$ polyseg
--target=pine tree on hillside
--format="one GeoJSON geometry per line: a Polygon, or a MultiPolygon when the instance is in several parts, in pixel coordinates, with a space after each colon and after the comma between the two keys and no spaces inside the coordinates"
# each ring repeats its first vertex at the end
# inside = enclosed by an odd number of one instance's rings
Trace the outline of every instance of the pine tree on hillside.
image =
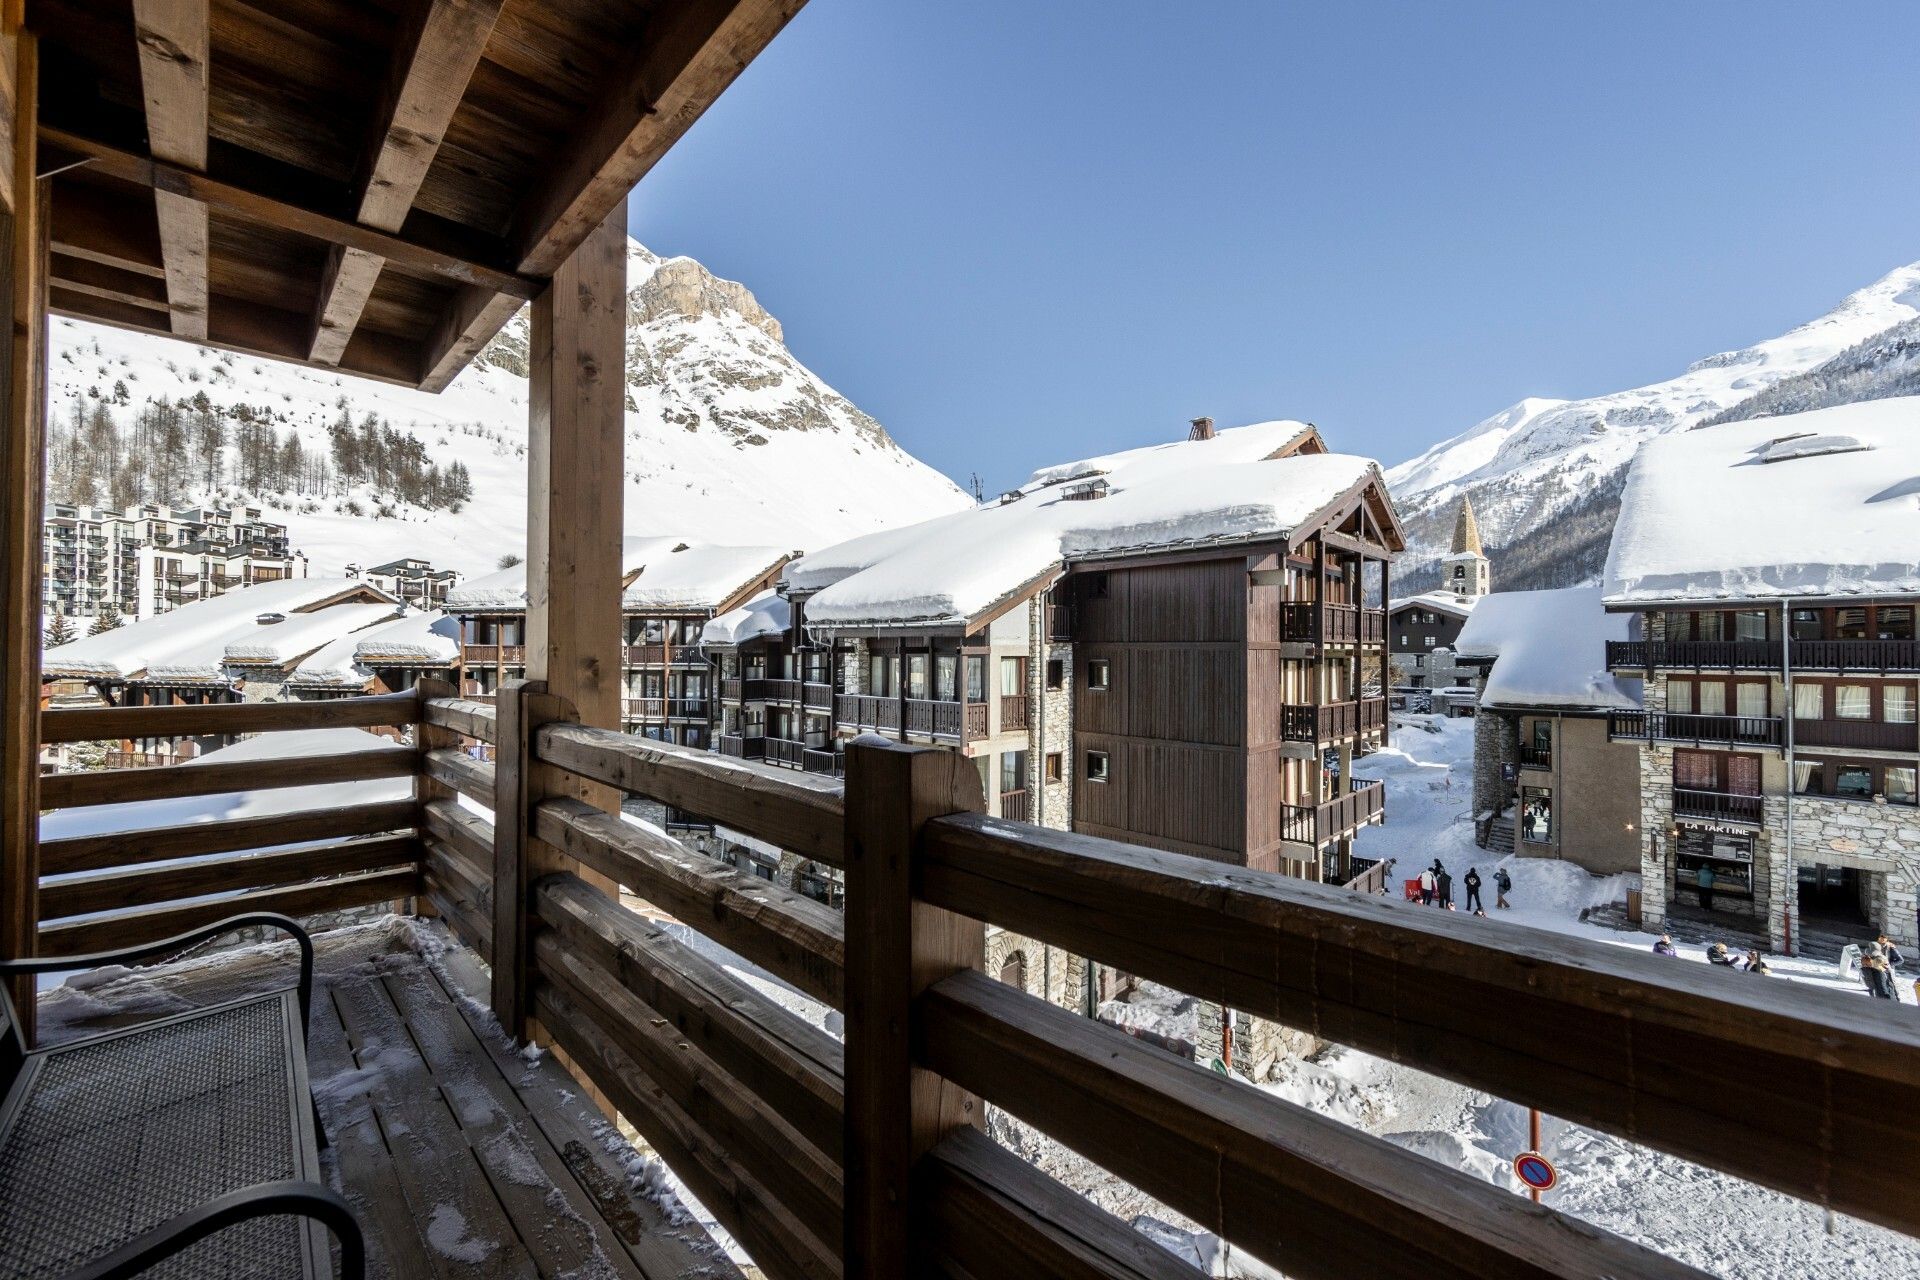
{"type": "Polygon", "coordinates": [[[71,643],[75,638],[73,627],[66,614],[55,612],[46,634],[46,647],[51,648],[71,643]]]}
{"type": "Polygon", "coordinates": [[[211,491],[221,480],[223,453],[226,443],[225,424],[204,391],[198,391],[188,404],[192,419],[193,434],[205,488],[211,491]]]}
{"type": "Polygon", "coordinates": [[[92,636],[120,628],[123,622],[120,612],[114,605],[106,604],[96,616],[88,634],[92,636]]]}

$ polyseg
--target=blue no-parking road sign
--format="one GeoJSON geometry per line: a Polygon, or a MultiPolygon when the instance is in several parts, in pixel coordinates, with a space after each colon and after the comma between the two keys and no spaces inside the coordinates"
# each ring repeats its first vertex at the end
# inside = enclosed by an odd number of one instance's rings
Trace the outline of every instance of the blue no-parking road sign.
{"type": "Polygon", "coordinates": [[[1538,1153],[1529,1151],[1521,1153],[1514,1159],[1513,1168],[1516,1175],[1525,1185],[1536,1191],[1551,1190],[1557,1183],[1557,1171],[1550,1161],[1538,1153]]]}

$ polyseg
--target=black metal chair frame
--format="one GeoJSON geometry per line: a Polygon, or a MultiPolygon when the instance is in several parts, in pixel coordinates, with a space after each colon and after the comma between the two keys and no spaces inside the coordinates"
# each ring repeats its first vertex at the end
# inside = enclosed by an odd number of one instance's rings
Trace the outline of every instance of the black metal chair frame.
{"type": "MultiPolygon", "coordinates": [[[[341,1280],[364,1280],[365,1248],[361,1230],[350,1206],[339,1194],[314,1181],[288,1180],[263,1183],[235,1190],[179,1214],[69,1274],[64,1280],[115,1280],[132,1277],[222,1229],[253,1218],[286,1215],[308,1218],[328,1230],[338,1244],[341,1280]]],[[[276,929],[292,937],[301,951],[297,993],[302,1055],[310,1023],[315,948],[308,933],[295,921],[281,914],[261,912],[238,915],[172,937],[133,947],[85,955],[0,960],[0,978],[78,971],[175,955],[226,933],[256,927],[276,929]]],[[[24,1044],[16,1011],[4,984],[0,982],[0,1101],[8,1098],[33,1052],[24,1044]]],[[[317,1109],[312,1107],[316,1141],[324,1147],[326,1140],[317,1109]]],[[[106,1035],[124,1034],[124,1027],[106,1035]]]]}

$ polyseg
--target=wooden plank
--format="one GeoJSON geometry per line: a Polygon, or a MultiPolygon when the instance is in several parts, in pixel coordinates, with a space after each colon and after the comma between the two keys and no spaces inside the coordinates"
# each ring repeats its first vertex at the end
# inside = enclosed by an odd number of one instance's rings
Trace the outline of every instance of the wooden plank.
{"type": "Polygon", "coordinates": [[[428,841],[422,866],[423,885],[439,914],[460,936],[463,941],[483,957],[492,955],[492,883],[475,875],[464,859],[438,841],[428,841]]]}
{"type": "Polygon", "coordinates": [[[1759,983],[1702,966],[1677,966],[1605,943],[1427,910],[1339,889],[1079,835],[958,818],[932,824],[921,868],[920,891],[930,901],[1218,1003],[1356,1047],[1904,1231],[1920,1234],[1920,1203],[1887,1195],[1868,1167],[1920,1167],[1920,1021],[1791,983],[1759,983]],[[1731,1078],[1717,1066],[1728,1060],[1746,1064],[1731,1078]]]}
{"type": "MultiPolygon", "coordinates": [[[[149,144],[156,159],[188,170],[205,170],[208,150],[209,55],[209,0],[133,0],[134,23],[149,144]]],[[[189,339],[205,338],[208,324],[209,222],[206,204],[182,192],[156,188],[153,196],[165,271],[171,326],[174,335],[189,339]]]]}
{"type": "Polygon", "coordinates": [[[531,829],[539,839],[639,896],[788,983],[836,1008],[841,1004],[844,985],[845,949],[840,913],[792,891],[690,850],[671,838],[647,830],[573,799],[555,798],[538,804],[531,829]]]}
{"type": "Polygon", "coordinates": [[[950,1133],[914,1170],[916,1226],[927,1253],[946,1270],[981,1277],[1000,1274],[1010,1259],[1019,1258],[1022,1276],[1034,1280],[1205,1280],[1204,1274],[1068,1187],[1062,1185],[976,1130],[963,1128],[950,1133]]]}
{"type": "MultiPolygon", "coordinates": [[[[502,0],[430,0],[407,11],[404,30],[396,41],[385,96],[375,113],[378,136],[360,191],[357,221],[390,232],[400,231],[490,35],[502,0]]],[[[336,245],[330,254],[316,306],[312,358],[321,363],[334,364],[344,352],[385,260],[363,249],[336,245]]]]}
{"type": "Polygon", "coordinates": [[[1355,1275],[1416,1275],[1441,1280],[1626,1276],[1700,1279],[1704,1273],[1501,1188],[1156,1048],[1096,1021],[1078,1017],[978,973],[958,973],[929,989],[919,1011],[919,1041],[927,1065],[1037,1126],[1079,1153],[1290,1276],[1341,1279],[1355,1275]]]}
{"type": "Polygon", "coordinates": [[[165,282],[121,267],[104,265],[96,261],[54,253],[50,267],[50,286],[158,312],[166,312],[169,306],[165,282]]]}
{"type": "Polygon", "coordinates": [[[332,809],[319,809],[260,817],[42,841],[40,874],[47,876],[134,866],[173,859],[378,834],[411,828],[415,822],[414,803],[410,799],[332,809]]]}
{"type": "MultiPolygon", "coordinates": [[[[11,214],[0,217],[7,241],[0,253],[0,297],[5,299],[9,332],[0,352],[0,403],[6,416],[0,431],[0,663],[0,956],[20,957],[34,954],[38,857],[40,671],[42,644],[42,524],[45,460],[47,231],[50,222],[47,185],[34,181],[39,87],[37,41],[32,34],[17,30],[9,36],[15,106],[12,158],[11,214]]],[[[24,1037],[32,1042],[35,997],[33,978],[17,978],[11,989],[24,1037]]]]}
{"type": "Polygon", "coordinates": [[[146,211],[131,211],[102,188],[61,179],[53,179],[51,242],[53,251],[68,258],[86,260],[143,276],[160,283],[164,292],[165,269],[154,221],[133,215],[146,211]]]}
{"type": "Polygon", "coordinates": [[[424,716],[427,723],[450,729],[468,738],[487,743],[493,743],[495,732],[495,710],[491,704],[463,698],[431,699],[426,705],[424,716]]]}
{"type": "Polygon", "coordinates": [[[839,784],[794,771],[723,758],[703,751],[581,726],[549,726],[536,737],[536,755],[541,761],[715,821],[813,860],[841,865],[845,806],[839,784]]]}
{"type": "Polygon", "coordinates": [[[829,1249],[838,1245],[831,1227],[841,1218],[841,1180],[839,1166],[816,1149],[765,1099],[745,1088],[678,1032],[670,1022],[581,953],[553,944],[550,935],[544,935],[536,953],[540,977],[557,985],[693,1121],[707,1142],[725,1155],[727,1160],[762,1183],[771,1195],[803,1221],[811,1223],[829,1249]]]}
{"type": "Polygon", "coordinates": [[[914,882],[922,829],[934,816],[985,810],[979,772],[970,760],[944,749],[860,741],[848,748],[845,837],[846,896],[845,1070],[845,1253],[848,1275],[906,1275],[914,1268],[910,1175],[914,1163],[956,1127],[985,1125],[985,1109],[971,1095],[915,1065],[912,1050],[914,1001],[928,986],[955,972],[984,964],[984,926],[914,899],[914,882]]]}
{"type": "Polygon", "coordinates": [[[260,732],[338,727],[403,727],[415,721],[417,704],[411,694],[402,693],[343,699],[197,705],[51,709],[42,716],[41,741],[50,744],[86,741],[252,734],[260,732]]]}
{"type": "MultiPolygon", "coordinates": [[[[240,222],[276,229],[324,243],[358,249],[419,272],[523,300],[535,297],[547,285],[538,278],[509,270],[403,235],[365,226],[329,212],[299,204],[151,156],[143,156],[81,134],[42,125],[39,136],[45,142],[86,157],[94,171],[200,205],[240,222]]],[[[161,246],[166,249],[164,228],[161,246]]]]}
{"type": "Polygon", "coordinates": [[[527,1036],[530,1004],[527,908],[531,851],[531,783],[524,709],[537,688],[520,679],[502,682],[496,695],[497,741],[494,765],[494,827],[491,865],[493,916],[491,931],[492,943],[491,1009],[509,1036],[519,1041],[527,1036]]]}
{"type": "Polygon", "coordinates": [[[40,907],[42,921],[130,907],[139,907],[233,890],[276,886],[418,862],[422,849],[416,836],[411,834],[336,842],[305,849],[267,853],[251,852],[207,858],[170,866],[102,871],[41,884],[40,907]]]}
{"type": "Polygon", "coordinates": [[[495,824],[452,799],[435,799],[424,807],[422,818],[425,828],[435,839],[448,845],[453,852],[464,859],[476,875],[491,883],[495,824]]]}
{"type": "Polygon", "coordinates": [[[536,907],[543,923],[558,933],[543,936],[538,946],[560,946],[587,957],[618,978],[620,984],[671,1022],[675,1029],[745,1087],[766,1100],[827,1158],[841,1159],[843,1051],[838,1041],[721,969],[655,923],[626,910],[576,877],[554,876],[537,886],[536,907]]]}
{"type": "Polygon", "coordinates": [[[413,896],[419,887],[416,869],[371,872],[307,886],[265,889],[196,902],[138,909],[47,925],[39,931],[39,949],[43,954],[65,956],[108,950],[163,938],[233,915],[254,911],[271,911],[298,917],[413,896]]]}
{"type": "Polygon", "coordinates": [[[418,762],[410,751],[374,749],[339,755],[178,765],[113,771],[47,775],[41,787],[41,804],[46,810],[244,791],[297,787],[326,783],[365,781],[413,776],[418,762]]]}
{"type": "Polygon", "coordinates": [[[445,390],[459,373],[521,308],[522,302],[516,297],[469,285],[460,290],[423,345],[423,358],[416,378],[421,389],[436,393],[445,390]]]}
{"type": "Polygon", "coordinates": [[[426,753],[421,760],[425,776],[444,787],[456,792],[490,808],[494,802],[495,766],[472,757],[457,748],[439,748],[426,753]]]}
{"type": "Polygon", "coordinates": [[[706,1138],[703,1128],[676,1103],[567,991],[548,981],[535,988],[535,1008],[544,1026],[595,1086],[604,1091],[716,1219],[739,1240],[760,1269],[774,1280],[841,1280],[844,1273],[833,1249],[815,1236],[809,1224],[771,1193],[759,1179],[706,1138]]]}
{"type": "MultiPolygon", "coordinates": [[[[425,827],[426,807],[433,802],[452,802],[455,796],[454,790],[431,775],[427,758],[436,750],[459,750],[459,735],[427,723],[425,719],[426,702],[434,696],[450,696],[454,690],[451,684],[435,678],[422,677],[411,691],[416,701],[416,723],[413,729],[414,748],[420,758],[417,770],[419,778],[414,788],[414,797],[417,808],[416,826],[425,827]]],[[[435,906],[430,896],[426,902],[412,904],[412,914],[428,918],[434,914],[435,906]]]]}

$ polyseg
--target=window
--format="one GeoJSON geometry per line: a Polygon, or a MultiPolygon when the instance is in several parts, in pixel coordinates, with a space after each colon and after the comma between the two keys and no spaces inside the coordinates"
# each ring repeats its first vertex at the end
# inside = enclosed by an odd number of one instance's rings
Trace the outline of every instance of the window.
{"type": "Polygon", "coordinates": [[[1537,719],[1532,722],[1532,745],[1534,750],[1541,752],[1547,752],[1551,750],[1551,721],[1544,719],[1537,719]]]}
{"type": "Polygon", "coordinates": [[[1914,639],[1914,612],[1912,606],[1882,606],[1877,609],[1876,628],[1878,639],[1914,639]]]}
{"type": "Polygon", "coordinates": [[[1425,637],[1424,642],[1427,648],[1433,648],[1436,643],[1436,637],[1429,635],[1425,637]]]}
{"type": "Polygon", "coordinates": [[[890,655],[871,654],[868,660],[868,680],[866,693],[872,696],[889,697],[897,695],[898,658],[890,655]]]}
{"type": "Polygon", "coordinates": [[[1676,750],[1674,754],[1673,766],[1674,788],[1683,790],[1704,791],[1719,791],[1719,773],[1716,756],[1712,753],[1698,751],[1676,750]]]}
{"type": "Polygon", "coordinates": [[[1056,658],[1047,660],[1046,669],[1046,688],[1050,690],[1057,690],[1062,688],[1064,684],[1064,660],[1056,658]]]}
{"type": "Polygon", "coordinates": [[[1916,803],[1916,780],[1917,771],[1914,766],[1888,766],[1885,770],[1885,781],[1884,794],[1890,803],[1912,805],[1916,803]]]}
{"type": "Polygon", "coordinates": [[[1903,684],[1889,684],[1883,687],[1883,720],[1888,723],[1913,723],[1916,717],[1915,686],[1903,684]]]}
{"type": "Polygon", "coordinates": [[[1839,765],[1834,768],[1834,794],[1841,797],[1860,798],[1870,797],[1874,791],[1872,767],[1863,765],[1839,765]]]}
{"type": "Polygon", "coordinates": [[[1735,714],[1744,717],[1766,717],[1769,713],[1769,687],[1765,682],[1746,681],[1736,684],[1736,699],[1735,714]]]}
{"type": "Polygon", "coordinates": [[[1399,636],[1398,646],[1403,649],[1407,647],[1408,643],[1408,638],[1404,633],[1399,636]]]}
{"type": "Polygon", "coordinates": [[[1108,753],[1104,751],[1088,751],[1086,758],[1086,779],[1090,782],[1106,783],[1109,778],[1109,760],[1108,753]]]}
{"type": "Polygon", "coordinates": [[[1765,641],[1768,637],[1768,613],[1762,610],[1744,610],[1734,613],[1735,639],[1746,641],[1765,641]]]}
{"type": "Polygon", "coordinates": [[[913,654],[908,656],[906,662],[907,684],[906,695],[909,699],[926,700],[930,694],[929,681],[930,654],[913,654]]]}
{"type": "Polygon", "coordinates": [[[1702,681],[1697,684],[1698,708],[1699,715],[1726,715],[1726,687],[1724,683],[1716,681],[1702,681]]]}
{"type": "Polygon", "coordinates": [[[952,654],[940,654],[935,657],[934,671],[935,699],[949,702],[957,700],[957,656],[952,654]]]}
{"type": "Polygon", "coordinates": [[[968,655],[965,660],[966,666],[966,698],[969,703],[981,703],[986,701],[986,658],[982,655],[968,655]]]}
{"type": "Polygon", "coordinates": [[[1723,615],[1717,612],[1707,612],[1694,615],[1695,633],[1694,638],[1703,641],[1717,641],[1724,638],[1723,615]]]}
{"type": "Polygon", "coordinates": [[[1000,789],[1003,794],[1025,790],[1027,783],[1027,752],[1023,751],[1003,752],[1000,757],[1000,789]]]}
{"type": "Polygon", "coordinates": [[[1094,691],[1104,691],[1110,689],[1110,662],[1106,659],[1090,659],[1088,663],[1088,689],[1094,691]]]}
{"type": "Polygon", "coordinates": [[[1872,712],[1871,688],[1866,685],[1852,684],[1835,685],[1835,717],[1839,719],[1870,719],[1872,712]]]}
{"type": "Polygon", "coordinates": [[[1825,718],[1825,709],[1824,684],[1802,682],[1794,686],[1794,718],[1802,720],[1819,720],[1825,718]]]}
{"type": "Polygon", "coordinates": [[[1668,710],[1673,713],[1684,714],[1694,713],[1696,707],[1694,682],[1689,679],[1671,679],[1668,685],[1668,710]]]}
{"type": "Polygon", "coordinates": [[[1552,826],[1552,797],[1550,788],[1522,788],[1521,828],[1524,841],[1536,843],[1551,843],[1553,837],[1552,826]]]}
{"type": "Polygon", "coordinates": [[[1063,752],[1048,752],[1044,758],[1044,778],[1047,783],[1060,783],[1063,778],[1063,752]]]}
{"type": "Polygon", "coordinates": [[[1867,638],[1867,610],[1863,607],[1846,607],[1835,610],[1835,639],[1860,639],[1867,638]]]}
{"type": "Polygon", "coordinates": [[[1000,660],[1000,692],[1003,697],[1023,695],[1026,691],[1026,658],[1006,657],[1000,660]]]}
{"type": "Polygon", "coordinates": [[[1796,794],[1811,795],[1823,794],[1824,773],[1816,762],[1796,760],[1793,765],[1793,786],[1796,794]]]}
{"type": "Polygon", "coordinates": [[[1790,632],[1793,639],[1802,640],[1819,639],[1823,637],[1823,629],[1821,613],[1818,609],[1794,609],[1791,615],[1790,632]]]}

